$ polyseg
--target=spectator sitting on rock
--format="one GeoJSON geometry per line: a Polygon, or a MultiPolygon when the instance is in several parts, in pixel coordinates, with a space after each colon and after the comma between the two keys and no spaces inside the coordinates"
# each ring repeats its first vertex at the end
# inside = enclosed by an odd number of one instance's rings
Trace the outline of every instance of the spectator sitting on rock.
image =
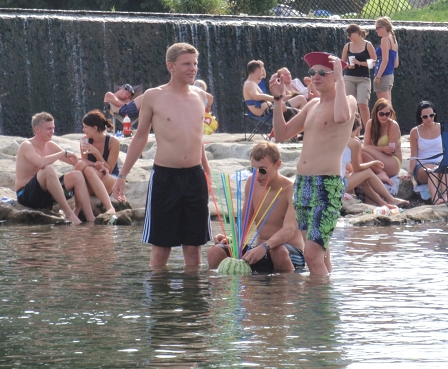
{"type": "Polygon", "coordinates": [[[32,126],[35,136],[22,142],[17,153],[15,187],[18,202],[23,205],[35,209],[45,209],[52,208],[55,203],[59,204],[67,219],[76,225],[82,223],[78,216],[82,209],[87,221],[92,223],[95,219],[90,202],[90,198],[85,180],[81,171],[73,170],[60,177],[52,164],[58,160],[73,165],[77,164],[78,158],[74,153],[63,149],[52,140],[55,127],[53,116],[46,112],[42,112],[32,116],[32,126]],[[67,200],[75,195],[75,208],[72,210],[67,200]]]}
{"type": "Polygon", "coordinates": [[[341,169],[345,187],[345,192],[349,193],[357,186],[361,186],[362,191],[367,200],[366,202],[375,204],[379,206],[386,206],[392,209],[399,205],[409,205],[408,201],[398,198],[393,197],[388,191],[381,180],[375,174],[372,169],[377,168],[383,168],[384,166],[382,162],[378,160],[364,163],[360,163],[360,154],[362,150],[362,144],[356,136],[358,130],[361,126],[360,115],[356,113],[351,136],[343,153],[342,160],[342,167],[341,169]],[[353,170],[346,170],[349,166],[353,170]]]}
{"type": "Polygon", "coordinates": [[[401,133],[399,125],[395,120],[396,116],[391,104],[388,100],[381,98],[375,104],[372,110],[371,118],[366,125],[364,140],[364,145],[362,151],[362,161],[367,162],[377,160],[381,161],[385,165],[381,168],[373,168],[373,170],[380,179],[385,183],[391,186],[394,184],[390,177],[397,177],[401,168],[402,161],[401,138],[401,133]]]}

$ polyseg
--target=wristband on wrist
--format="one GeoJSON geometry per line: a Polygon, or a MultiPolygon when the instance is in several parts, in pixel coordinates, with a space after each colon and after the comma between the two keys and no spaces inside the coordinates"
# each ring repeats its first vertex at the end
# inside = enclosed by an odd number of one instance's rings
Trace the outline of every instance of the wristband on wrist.
{"type": "Polygon", "coordinates": [[[266,243],[264,242],[260,245],[265,248],[267,254],[269,252],[270,248],[270,246],[266,243]]]}
{"type": "Polygon", "coordinates": [[[125,180],[126,180],[126,176],[121,174],[117,174],[119,175],[116,177],[121,178],[125,180]]]}
{"type": "Polygon", "coordinates": [[[281,100],[283,97],[283,95],[280,95],[276,97],[274,95],[274,100],[277,101],[281,100]]]}

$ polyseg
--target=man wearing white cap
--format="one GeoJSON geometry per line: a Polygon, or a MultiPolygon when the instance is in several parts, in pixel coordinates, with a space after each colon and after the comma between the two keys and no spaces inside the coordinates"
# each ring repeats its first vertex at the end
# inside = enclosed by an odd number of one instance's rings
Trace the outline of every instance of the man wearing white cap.
{"type": "MultiPolygon", "coordinates": [[[[303,131],[304,133],[303,147],[297,166],[297,175],[294,187],[293,201],[299,228],[302,232],[305,240],[305,258],[311,274],[326,275],[332,271],[329,249],[329,242],[338,218],[340,209],[342,205],[343,185],[341,174],[341,167],[342,155],[349,139],[357,106],[354,96],[346,96],[342,70],[348,65],[332,54],[320,52],[313,52],[305,55],[304,59],[310,68],[308,72],[316,89],[321,97],[312,100],[292,119],[286,124],[280,109],[274,109],[273,122],[276,140],[283,142],[303,131]]],[[[275,105],[280,104],[284,87],[283,79],[274,75],[270,81],[270,90],[274,97],[275,105]]]]}

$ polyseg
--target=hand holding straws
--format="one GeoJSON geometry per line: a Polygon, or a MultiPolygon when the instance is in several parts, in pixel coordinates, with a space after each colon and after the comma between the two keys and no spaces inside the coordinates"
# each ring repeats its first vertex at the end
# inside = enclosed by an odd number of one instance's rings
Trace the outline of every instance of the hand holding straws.
{"type": "MultiPolygon", "coordinates": [[[[215,172],[213,173],[217,187],[218,196],[220,201],[220,210],[214,194],[212,190],[209,178],[207,180],[209,191],[212,196],[223,234],[227,237],[231,234],[231,240],[228,246],[231,257],[240,259],[242,256],[242,252],[252,226],[271,189],[270,187],[266,190],[269,183],[269,179],[264,187],[253,214],[252,219],[248,219],[250,207],[252,207],[253,196],[257,169],[254,168],[248,197],[246,211],[243,219],[242,185],[241,187],[242,180],[241,171],[236,171],[236,207],[234,207],[234,202],[232,196],[232,189],[230,181],[230,176],[227,174],[221,174],[221,181],[219,181],[215,172]],[[221,182],[221,188],[218,186],[221,182]]],[[[263,214],[260,218],[257,227],[257,231],[248,247],[252,245],[259,233],[278,201],[278,197],[283,188],[280,188],[263,214]]]]}

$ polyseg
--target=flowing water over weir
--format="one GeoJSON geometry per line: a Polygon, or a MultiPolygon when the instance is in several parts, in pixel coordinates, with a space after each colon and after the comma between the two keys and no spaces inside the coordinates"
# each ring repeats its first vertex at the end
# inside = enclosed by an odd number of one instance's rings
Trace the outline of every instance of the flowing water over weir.
{"type": "MultiPolygon", "coordinates": [[[[238,277],[219,275],[204,265],[198,270],[185,270],[180,248],[173,250],[167,269],[156,272],[149,269],[150,246],[140,243],[142,226],[117,227],[99,226],[46,226],[0,227],[0,368],[11,368],[193,368],[323,368],[340,369],[407,368],[446,368],[448,363],[448,240],[446,223],[392,227],[356,228],[337,227],[330,243],[334,269],[330,280],[310,278],[306,270],[291,274],[257,275],[238,277]]],[[[214,232],[218,231],[220,225],[214,222],[214,232]]],[[[202,251],[206,262],[207,245],[202,251]]]]}
{"type": "MultiPolygon", "coordinates": [[[[31,136],[30,118],[34,113],[45,110],[56,116],[58,135],[81,131],[81,118],[89,109],[102,108],[104,94],[116,84],[130,83],[134,85],[142,84],[145,89],[165,83],[170,79],[165,66],[165,53],[168,46],[175,42],[188,42],[194,44],[200,52],[198,78],[204,79],[209,84],[209,90],[216,98],[212,109],[220,124],[220,132],[243,132],[242,80],[247,62],[253,59],[263,59],[269,74],[286,65],[295,77],[304,78],[308,69],[303,60],[303,55],[311,51],[328,51],[340,55],[346,40],[344,29],[350,20],[331,21],[299,18],[204,16],[138,13],[1,10],[0,15],[0,70],[2,74],[0,89],[0,134],[31,136]]],[[[400,46],[400,67],[396,72],[393,100],[403,132],[408,132],[414,124],[415,107],[421,99],[430,99],[439,106],[439,119],[447,118],[445,110],[440,109],[447,99],[448,55],[445,51],[448,40],[448,30],[445,24],[394,22],[400,46]]],[[[374,30],[374,21],[361,20],[356,22],[372,32],[368,37],[376,47],[379,41],[374,30]]]]}

